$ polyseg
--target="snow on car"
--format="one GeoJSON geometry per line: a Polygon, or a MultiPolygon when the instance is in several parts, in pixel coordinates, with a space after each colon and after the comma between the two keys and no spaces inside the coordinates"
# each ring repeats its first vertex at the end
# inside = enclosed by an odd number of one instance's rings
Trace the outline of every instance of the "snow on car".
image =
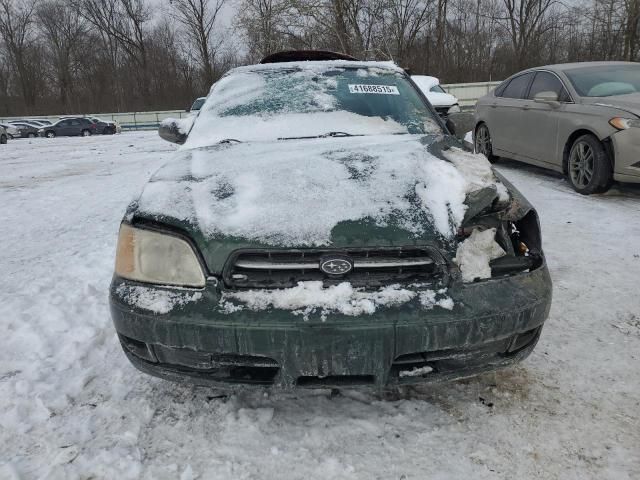
{"type": "Polygon", "coordinates": [[[241,384],[282,387],[383,386],[457,378],[508,365],[527,357],[538,340],[551,303],[551,284],[542,249],[537,212],[514,187],[494,173],[485,157],[464,151],[460,143],[447,134],[404,71],[390,62],[320,61],[266,63],[234,69],[216,83],[189,130],[169,120],[160,127],[164,137],[184,144],[171,162],[154,174],[139,197],[129,206],[119,233],[115,274],[110,294],[112,318],[127,358],[142,371],[172,380],[231,386],[241,384]],[[401,375],[406,371],[422,371],[424,375],[401,375]]]}

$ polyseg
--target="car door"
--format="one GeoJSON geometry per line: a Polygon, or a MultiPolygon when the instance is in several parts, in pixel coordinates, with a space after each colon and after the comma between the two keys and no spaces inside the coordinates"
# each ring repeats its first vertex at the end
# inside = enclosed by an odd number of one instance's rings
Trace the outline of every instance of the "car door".
{"type": "Polygon", "coordinates": [[[572,103],[567,90],[561,80],[553,73],[549,71],[537,71],[528,92],[527,99],[522,108],[522,131],[519,136],[520,140],[518,147],[520,154],[526,157],[534,163],[547,167],[561,167],[557,161],[558,156],[560,123],[567,115],[567,104],[572,103]],[[542,92],[554,92],[558,96],[559,104],[542,103],[534,101],[535,96],[542,92]]]}
{"type": "Polygon", "coordinates": [[[69,135],[70,125],[71,121],[69,120],[63,120],[57,124],[54,130],[55,130],[56,135],[60,136],[64,136],[69,135]]]}
{"type": "Polygon", "coordinates": [[[77,119],[72,119],[74,120],[71,120],[69,135],[80,135],[83,127],[82,126],[81,122],[77,119]]]}
{"type": "Polygon", "coordinates": [[[489,129],[494,153],[499,154],[503,153],[513,154],[518,152],[519,139],[522,129],[522,107],[527,100],[526,96],[531,82],[534,76],[534,72],[526,72],[512,78],[509,82],[489,104],[487,122],[489,129]]]}

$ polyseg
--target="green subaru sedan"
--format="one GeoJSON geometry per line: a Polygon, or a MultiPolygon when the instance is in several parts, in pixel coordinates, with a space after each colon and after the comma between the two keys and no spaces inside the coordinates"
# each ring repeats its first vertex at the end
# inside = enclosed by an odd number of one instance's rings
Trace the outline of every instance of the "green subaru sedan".
{"type": "Polygon", "coordinates": [[[155,173],[127,210],[120,228],[110,300],[112,318],[126,357],[140,370],[170,380],[220,386],[252,385],[285,388],[385,387],[454,379],[513,364],[532,352],[549,311],[553,291],[542,248],[539,218],[533,206],[480,155],[466,152],[404,70],[389,62],[369,62],[324,55],[322,60],[298,61],[290,54],[270,58],[261,64],[233,69],[215,84],[193,123],[165,122],[161,128],[163,138],[182,144],[171,161],[155,173]]]}

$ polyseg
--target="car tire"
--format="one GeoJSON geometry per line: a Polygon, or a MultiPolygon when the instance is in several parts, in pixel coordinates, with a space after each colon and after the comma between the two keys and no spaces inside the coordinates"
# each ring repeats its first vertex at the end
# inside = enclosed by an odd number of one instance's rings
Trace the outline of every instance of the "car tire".
{"type": "Polygon", "coordinates": [[[3,134],[0,137],[0,144],[7,144],[8,140],[7,136],[3,134]]]}
{"type": "Polygon", "coordinates": [[[51,130],[50,130],[46,132],[45,135],[48,138],[55,138],[56,136],[55,132],[51,130]]]}
{"type": "Polygon", "coordinates": [[[491,163],[495,163],[500,157],[494,155],[492,149],[491,135],[487,126],[485,123],[480,123],[476,128],[474,136],[474,152],[484,154],[491,163]]]}
{"type": "Polygon", "coordinates": [[[91,136],[91,131],[86,129],[85,129],[83,130],[82,130],[81,134],[84,138],[85,137],[91,136]]]}
{"type": "Polygon", "coordinates": [[[567,178],[572,187],[579,193],[584,195],[588,195],[596,193],[602,193],[608,190],[613,182],[613,171],[611,159],[603,145],[594,135],[587,134],[581,136],[575,140],[569,152],[567,163],[567,178]]]}

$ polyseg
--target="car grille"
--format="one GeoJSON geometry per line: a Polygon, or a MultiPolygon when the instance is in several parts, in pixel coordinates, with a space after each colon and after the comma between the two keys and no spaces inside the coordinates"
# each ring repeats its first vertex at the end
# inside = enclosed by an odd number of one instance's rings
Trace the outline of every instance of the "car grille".
{"type": "Polygon", "coordinates": [[[294,287],[299,281],[323,281],[325,287],[347,281],[356,287],[378,288],[385,285],[418,283],[445,284],[448,279],[446,262],[436,249],[429,247],[391,247],[375,249],[346,249],[342,250],[328,249],[270,250],[237,250],[229,259],[225,267],[223,275],[227,287],[239,289],[259,288],[260,289],[294,287]],[[342,275],[328,275],[320,269],[321,260],[334,256],[344,256],[353,263],[353,268],[349,273],[342,275]]]}

